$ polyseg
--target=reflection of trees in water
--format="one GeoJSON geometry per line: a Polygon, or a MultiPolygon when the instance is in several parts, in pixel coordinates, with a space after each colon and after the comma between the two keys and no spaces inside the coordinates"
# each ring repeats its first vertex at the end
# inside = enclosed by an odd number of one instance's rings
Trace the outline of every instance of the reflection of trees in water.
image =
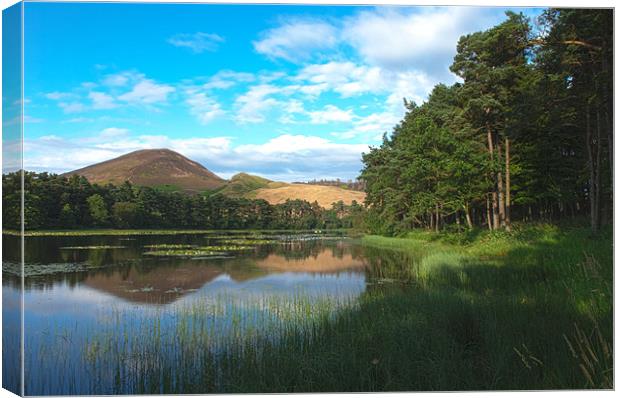
{"type": "MultiPolygon", "coordinates": [[[[28,290],[47,290],[60,283],[64,283],[71,288],[75,287],[83,282],[87,278],[88,274],[87,272],[75,272],[71,273],[60,273],[47,275],[35,276],[24,278],[24,287],[28,290]]],[[[4,273],[2,274],[3,281],[3,286],[7,286],[16,289],[21,289],[21,278],[17,276],[4,273]]]]}
{"type": "Polygon", "coordinates": [[[374,280],[389,279],[393,280],[406,281],[410,279],[409,267],[406,264],[412,264],[415,260],[411,255],[401,251],[387,249],[383,249],[371,247],[357,246],[356,251],[359,256],[363,256],[366,260],[366,278],[370,281],[374,280]]]}
{"type": "Polygon", "coordinates": [[[318,240],[312,240],[308,241],[288,241],[282,242],[275,246],[269,254],[275,254],[280,255],[287,259],[306,259],[310,257],[317,258],[319,254],[320,254],[327,250],[331,251],[332,256],[341,259],[346,255],[351,254],[351,245],[342,241],[318,240]]]}
{"type": "Polygon", "coordinates": [[[2,244],[3,252],[2,256],[4,261],[20,262],[19,261],[21,253],[20,246],[21,248],[21,242],[20,237],[16,236],[3,234],[2,237],[2,244]]]}

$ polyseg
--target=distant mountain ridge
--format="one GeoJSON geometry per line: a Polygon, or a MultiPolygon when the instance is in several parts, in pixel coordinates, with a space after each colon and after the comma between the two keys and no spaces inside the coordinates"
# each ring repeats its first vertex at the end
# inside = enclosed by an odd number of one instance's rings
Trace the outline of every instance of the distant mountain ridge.
{"type": "Polygon", "coordinates": [[[365,193],[333,186],[324,186],[278,182],[245,173],[238,173],[229,180],[223,179],[200,164],[174,151],[167,149],[146,149],[132,152],[119,157],[66,173],[65,176],[80,175],[88,179],[91,183],[119,185],[127,181],[135,185],[146,186],[190,193],[201,193],[208,191],[236,198],[263,199],[272,204],[282,203],[289,199],[293,200],[298,199],[310,202],[317,201],[323,208],[329,208],[335,202],[342,201],[348,205],[355,201],[362,203],[365,197],[365,193]]]}

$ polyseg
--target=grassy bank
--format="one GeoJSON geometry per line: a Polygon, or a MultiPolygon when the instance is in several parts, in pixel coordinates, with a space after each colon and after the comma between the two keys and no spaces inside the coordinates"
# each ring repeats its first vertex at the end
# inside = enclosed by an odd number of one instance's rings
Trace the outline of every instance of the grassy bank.
{"type": "Polygon", "coordinates": [[[282,343],[264,352],[260,358],[245,358],[229,371],[227,391],[358,391],[611,388],[613,383],[612,332],[612,231],[608,228],[600,236],[591,237],[588,228],[539,225],[518,228],[512,234],[477,232],[468,235],[440,235],[421,232],[412,233],[404,239],[369,236],[363,238],[371,264],[367,276],[371,284],[360,300],[359,307],[341,314],[336,320],[319,325],[311,337],[289,336],[282,343]]]}

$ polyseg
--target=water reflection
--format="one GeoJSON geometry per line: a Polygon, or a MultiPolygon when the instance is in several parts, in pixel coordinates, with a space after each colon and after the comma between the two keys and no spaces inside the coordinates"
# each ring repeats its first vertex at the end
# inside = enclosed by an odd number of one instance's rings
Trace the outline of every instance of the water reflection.
{"type": "MultiPolygon", "coordinates": [[[[251,250],[235,253],[223,258],[180,258],[143,256],[147,245],[162,244],[219,245],[222,237],[183,235],[179,236],[113,237],[57,237],[27,238],[26,243],[26,272],[24,297],[27,395],[133,392],[136,386],[128,384],[117,390],[111,388],[113,370],[119,365],[111,350],[104,353],[96,351],[101,343],[131,351],[140,348],[140,354],[151,350],[154,330],[159,331],[157,343],[169,347],[160,360],[170,360],[184,354],[188,347],[178,341],[179,328],[191,326],[192,330],[180,329],[191,337],[193,343],[213,352],[256,338],[277,338],[278,330],[292,322],[301,327],[308,327],[316,316],[323,316],[348,306],[366,289],[368,263],[359,247],[346,239],[299,239],[275,240],[269,244],[254,245],[251,250]],[[69,246],[124,246],[120,248],[96,250],[62,248],[69,246]],[[96,372],[98,385],[94,385],[92,372],[96,372]],[[64,267],[75,272],[62,272],[64,267]]],[[[3,297],[7,304],[18,299],[20,279],[10,274],[10,264],[3,264],[3,297]]],[[[9,240],[3,242],[4,252],[16,250],[9,240]]],[[[18,309],[8,306],[8,316],[19,317],[18,309]]],[[[9,333],[2,337],[6,345],[16,340],[9,333]]]]}

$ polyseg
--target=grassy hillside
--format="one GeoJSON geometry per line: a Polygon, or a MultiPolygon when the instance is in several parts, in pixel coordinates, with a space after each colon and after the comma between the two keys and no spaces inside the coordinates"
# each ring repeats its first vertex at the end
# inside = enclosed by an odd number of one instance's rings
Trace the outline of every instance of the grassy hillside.
{"type": "Polygon", "coordinates": [[[345,204],[350,205],[354,200],[361,204],[365,201],[365,193],[351,190],[343,189],[339,187],[299,184],[286,184],[280,187],[271,185],[265,188],[261,188],[248,194],[252,197],[265,200],[272,204],[284,203],[288,199],[301,199],[311,202],[317,201],[321,207],[327,208],[331,208],[333,203],[342,200],[345,204]]]}
{"type": "Polygon", "coordinates": [[[232,177],[225,187],[217,192],[232,197],[243,197],[255,190],[268,187],[272,181],[261,177],[244,173],[238,173],[232,177]]]}
{"type": "Polygon", "coordinates": [[[283,203],[287,200],[294,200],[296,199],[305,200],[311,203],[317,201],[319,205],[325,208],[331,208],[333,203],[341,200],[348,205],[354,200],[361,204],[364,201],[365,193],[341,188],[334,186],[326,186],[277,182],[261,177],[244,173],[240,173],[233,176],[224,187],[216,191],[215,193],[237,198],[242,197],[250,199],[261,199],[265,200],[271,204],[278,204],[283,203]]]}

